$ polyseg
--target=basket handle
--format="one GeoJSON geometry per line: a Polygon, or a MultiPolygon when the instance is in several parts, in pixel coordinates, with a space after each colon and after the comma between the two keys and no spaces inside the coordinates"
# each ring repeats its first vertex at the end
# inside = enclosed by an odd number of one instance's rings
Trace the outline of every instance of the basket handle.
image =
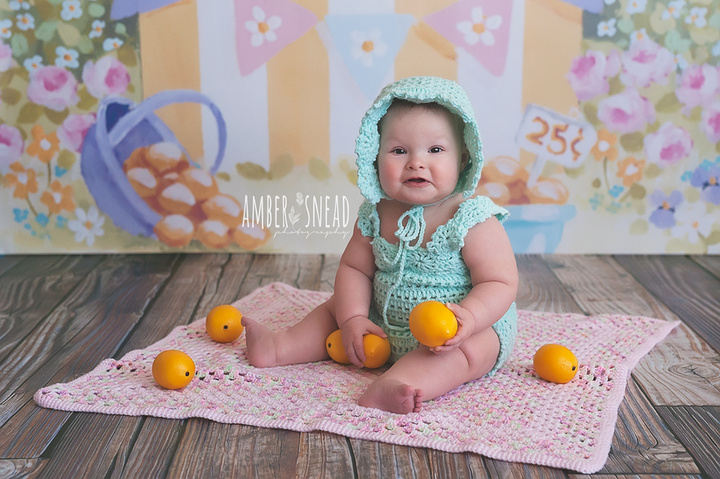
{"type": "Polygon", "coordinates": [[[208,97],[194,90],[170,90],[160,92],[131,107],[129,112],[119,119],[117,123],[109,133],[111,145],[115,145],[151,113],[158,109],[171,104],[191,102],[203,104],[209,107],[217,123],[219,147],[216,159],[209,171],[213,175],[217,172],[223,159],[227,143],[226,125],[220,110],[208,97]]]}

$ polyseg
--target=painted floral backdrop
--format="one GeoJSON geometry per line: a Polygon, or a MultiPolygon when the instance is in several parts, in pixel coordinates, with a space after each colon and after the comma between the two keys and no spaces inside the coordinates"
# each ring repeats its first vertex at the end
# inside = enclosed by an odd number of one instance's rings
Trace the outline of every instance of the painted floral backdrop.
{"type": "Polygon", "coordinates": [[[326,4],[301,0],[145,0],[0,0],[0,253],[209,251],[342,252],[361,198],[355,187],[354,139],[361,116],[384,84],[408,74],[432,74],[455,79],[469,92],[485,142],[486,165],[480,191],[512,211],[506,227],[516,252],[619,253],[720,253],[720,0],[442,0],[435,6],[401,0],[361,3],[327,0],[326,4]],[[186,102],[197,102],[199,110],[156,116],[154,110],[186,102]]]}

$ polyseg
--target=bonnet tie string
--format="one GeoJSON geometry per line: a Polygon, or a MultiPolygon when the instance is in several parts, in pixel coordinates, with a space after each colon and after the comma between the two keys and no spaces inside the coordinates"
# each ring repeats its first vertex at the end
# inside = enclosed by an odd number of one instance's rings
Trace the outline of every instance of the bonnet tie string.
{"type": "Polygon", "coordinates": [[[395,234],[399,241],[397,253],[391,263],[394,265],[399,263],[398,276],[397,280],[390,288],[387,293],[384,303],[382,313],[384,323],[390,330],[404,330],[404,327],[390,325],[387,318],[387,311],[391,296],[402,282],[404,278],[404,272],[408,251],[418,249],[421,245],[424,237],[426,225],[424,218],[424,205],[416,205],[401,215],[397,223],[398,229],[395,234]],[[415,240],[414,244],[410,243],[415,240]],[[402,223],[407,220],[405,224],[402,223]]]}

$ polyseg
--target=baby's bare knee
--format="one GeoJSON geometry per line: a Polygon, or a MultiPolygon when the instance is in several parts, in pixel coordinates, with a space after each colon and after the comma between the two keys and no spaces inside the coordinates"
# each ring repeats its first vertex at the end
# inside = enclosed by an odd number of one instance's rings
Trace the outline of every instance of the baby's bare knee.
{"type": "Polygon", "coordinates": [[[468,365],[468,370],[474,373],[473,375],[477,377],[481,377],[491,370],[496,363],[500,350],[500,343],[499,338],[491,327],[481,332],[475,334],[466,340],[459,348],[464,355],[468,365]]]}

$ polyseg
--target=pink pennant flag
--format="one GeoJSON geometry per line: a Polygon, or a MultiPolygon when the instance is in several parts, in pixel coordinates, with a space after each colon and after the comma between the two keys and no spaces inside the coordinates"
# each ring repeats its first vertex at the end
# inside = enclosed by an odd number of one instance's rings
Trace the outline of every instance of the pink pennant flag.
{"type": "Polygon", "coordinates": [[[512,0],[461,0],[451,6],[423,18],[429,25],[458,47],[463,49],[476,58],[492,75],[501,76],[504,70],[508,51],[509,36],[512,7],[512,0]]]}
{"type": "Polygon", "coordinates": [[[241,75],[247,75],[262,65],[289,44],[302,36],[317,23],[317,17],[310,11],[289,0],[235,0],[236,38],[238,62],[241,75]]]}

